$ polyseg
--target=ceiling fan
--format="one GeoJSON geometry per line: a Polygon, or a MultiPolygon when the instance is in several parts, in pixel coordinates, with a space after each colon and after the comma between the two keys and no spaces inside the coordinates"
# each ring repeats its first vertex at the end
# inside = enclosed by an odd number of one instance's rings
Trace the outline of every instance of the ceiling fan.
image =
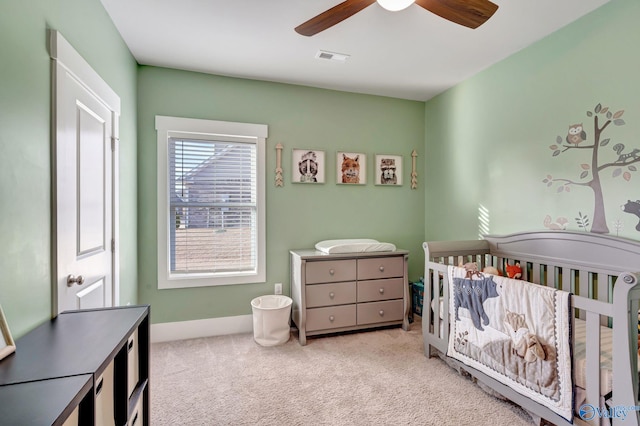
{"type": "Polygon", "coordinates": [[[498,9],[497,5],[488,0],[347,0],[314,17],[295,28],[296,33],[306,36],[312,36],[346,19],[374,3],[377,2],[387,10],[396,11],[404,9],[414,3],[435,14],[454,23],[474,29],[486,22],[498,9]]]}

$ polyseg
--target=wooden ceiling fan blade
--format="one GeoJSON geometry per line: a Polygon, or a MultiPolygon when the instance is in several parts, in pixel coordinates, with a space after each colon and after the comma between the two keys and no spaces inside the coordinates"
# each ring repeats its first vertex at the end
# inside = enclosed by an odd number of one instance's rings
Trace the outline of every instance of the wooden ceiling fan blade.
{"type": "Polygon", "coordinates": [[[498,9],[497,5],[488,0],[416,0],[416,4],[437,15],[452,22],[474,29],[486,22],[498,9]]]}
{"type": "Polygon", "coordinates": [[[347,0],[314,17],[295,28],[295,31],[300,34],[306,36],[312,36],[346,19],[367,7],[376,2],[376,0],[347,0]]]}

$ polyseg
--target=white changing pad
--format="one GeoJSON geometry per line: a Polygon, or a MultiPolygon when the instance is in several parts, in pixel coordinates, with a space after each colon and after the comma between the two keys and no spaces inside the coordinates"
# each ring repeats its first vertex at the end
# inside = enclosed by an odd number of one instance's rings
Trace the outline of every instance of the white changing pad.
{"type": "Polygon", "coordinates": [[[316,250],[329,254],[338,253],[371,252],[377,252],[396,251],[396,246],[390,243],[380,242],[374,239],[341,239],[337,240],[326,240],[319,242],[315,245],[316,250]]]}

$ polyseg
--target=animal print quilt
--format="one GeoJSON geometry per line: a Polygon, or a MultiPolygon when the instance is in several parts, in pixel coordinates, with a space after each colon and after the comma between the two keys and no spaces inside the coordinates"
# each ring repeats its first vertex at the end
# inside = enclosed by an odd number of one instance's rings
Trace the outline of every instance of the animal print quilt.
{"type": "Polygon", "coordinates": [[[447,355],[488,375],[527,397],[547,407],[567,419],[572,419],[573,392],[570,329],[571,320],[570,294],[565,292],[519,280],[474,271],[470,273],[465,268],[449,266],[450,326],[449,342],[447,355]]]}

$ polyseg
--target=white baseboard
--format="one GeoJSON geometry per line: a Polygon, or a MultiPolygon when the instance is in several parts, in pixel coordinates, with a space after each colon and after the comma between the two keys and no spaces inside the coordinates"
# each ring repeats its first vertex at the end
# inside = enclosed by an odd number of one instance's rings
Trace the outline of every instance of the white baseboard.
{"type": "Polygon", "coordinates": [[[196,320],[177,322],[151,324],[151,342],[155,343],[180,340],[223,335],[245,333],[249,333],[253,331],[253,315],[243,315],[241,316],[225,317],[196,320]]]}

